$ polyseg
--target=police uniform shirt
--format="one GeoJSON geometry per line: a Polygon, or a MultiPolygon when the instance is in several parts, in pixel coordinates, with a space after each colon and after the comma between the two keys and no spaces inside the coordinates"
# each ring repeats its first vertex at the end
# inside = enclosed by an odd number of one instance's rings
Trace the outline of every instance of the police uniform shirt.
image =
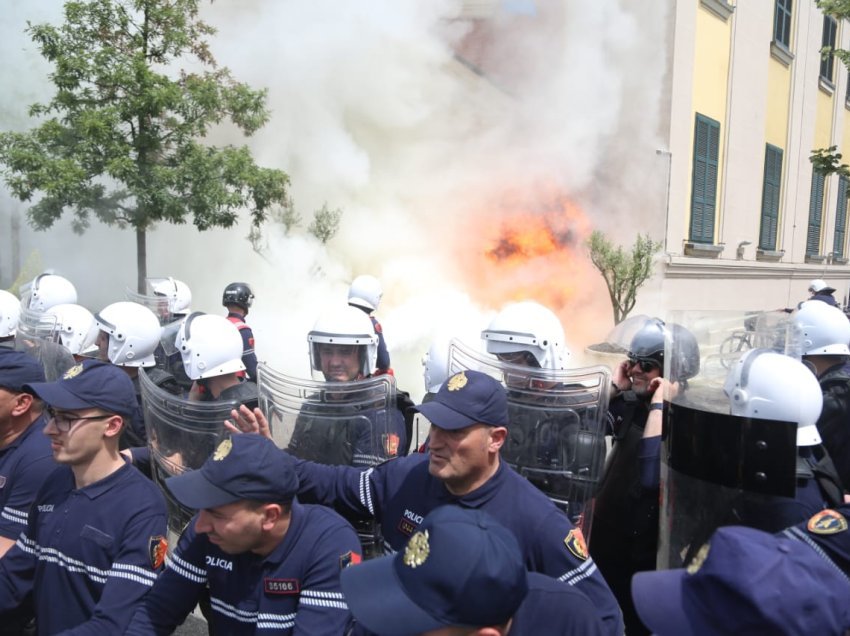
{"type": "Polygon", "coordinates": [[[509,631],[507,636],[539,636],[544,634],[554,636],[600,636],[605,633],[605,628],[589,599],[572,587],[563,585],[551,578],[531,571],[528,575],[529,591],[513,618],[509,631]]]}
{"type": "Polygon", "coordinates": [[[542,573],[573,586],[589,597],[602,620],[607,634],[622,634],[624,628],[620,610],[614,597],[586,550],[581,534],[555,505],[529,482],[503,463],[492,477],[476,490],[460,497],[453,496],[441,481],[428,473],[428,455],[417,454],[394,460],[366,470],[338,466],[334,467],[299,461],[297,465],[301,486],[298,494],[328,505],[343,506],[356,513],[374,516],[380,522],[387,552],[401,550],[428,512],[442,505],[453,504],[484,510],[513,532],[523,553],[528,570],[542,573]]]}
{"type": "Polygon", "coordinates": [[[43,432],[46,420],[41,415],[10,444],[0,451],[0,535],[8,539],[16,539],[26,527],[28,513],[38,491],[47,477],[57,466],[53,459],[49,438],[43,432]]]}
{"type": "Polygon", "coordinates": [[[360,560],[360,543],[353,529],[336,513],[321,506],[302,505],[293,501],[290,525],[282,542],[266,558],[249,552],[237,555],[227,554],[210,542],[207,535],[196,533],[193,520],[187,527],[157,584],[139,608],[127,633],[137,635],[170,634],[194,608],[203,589],[208,586],[212,610],[212,626],[216,634],[238,635],[261,634],[342,634],[350,621],[350,615],[339,584],[340,569],[360,560]]]}
{"type": "Polygon", "coordinates": [[[26,528],[15,545],[0,562],[0,611],[14,609],[32,590],[39,634],[55,634],[73,629],[73,634],[122,634],[129,623],[136,606],[156,581],[156,567],[164,556],[164,539],[167,513],[164,499],[156,486],[128,463],[103,479],[77,490],[70,467],[60,466],[50,475],[37,495],[26,528]]]}
{"type": "Polygon", "coordinates": [[[252,381],[256,381],[257,377],[257,367],[258,361],[255,352],[255,347],[254,336],[251,328],[248,324],[244,322],[244,317],[238,313],[228,312],[227,319],[237,327],[241,336],[243,344],[243,352],[242,361],[246,368],[246,374],[252,381]]]}

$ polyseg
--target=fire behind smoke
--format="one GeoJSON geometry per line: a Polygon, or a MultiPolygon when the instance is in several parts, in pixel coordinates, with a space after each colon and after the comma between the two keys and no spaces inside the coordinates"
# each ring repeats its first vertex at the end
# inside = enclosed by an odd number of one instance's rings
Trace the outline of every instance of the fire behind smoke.
{"type": "Polygon", "coordinates": [[[588,259],[585,241],[592,228],[582,209],[566,195],[551,187],[537,185],[532,194],[509,190],[495,200],[482,204],[479,210],[471,214],[470,223],[463,234],[470,239],[465,253],[465,271],[469,278],[468,288],[476,300],[487,306],[498,308],[508,302],[526,299],[536,300],[561,314],[567,306],[575,303],[588,287],[588,277],[599,277],[588,259]]]}

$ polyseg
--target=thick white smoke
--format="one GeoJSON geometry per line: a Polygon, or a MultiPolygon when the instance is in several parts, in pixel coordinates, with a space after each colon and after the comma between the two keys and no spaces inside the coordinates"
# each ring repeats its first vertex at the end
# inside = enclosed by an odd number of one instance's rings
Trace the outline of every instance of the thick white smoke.
{"type": "MultiPolygon", "coordinates": [[[[483,280],[470,280],[468,262],[487,258],[481,237],[494,231],[514,211],[499,205],[508,190],[528,191],[527,200],[554,190],[574,201],[593,225],[628,243],[639,230],[661,238],[667,163],[658,154],[667,45],[667,3],[605,0],[589,3],[384,0],[350,3],[326,0],[216,0],[203,14],[219,31],[211,40],[214,55],[241,80],[268,89],[272,121],[248,142],[260,164],[286,169],[292,180],[292,195],[305,227],[322,203],[344,210],[339,234],[324,247],[301,228],[286,236],[280,226],[269,225],[263,254],[254,253],[245,239],[247,226],[198,234],[189,227],[160,226],[148,239],[150,275],[173,275],[192,286],[196,310],[219,311],[220,292],[229,281],[246,280],[254,285],[257,299],[249,321],[255,328],[260,356],[287,373],[307,374],[306,332],[322,310],[344,302],[348,282],[360,272],[381,278],[386,292],[378,314],[384,326],[400,385],[418,395],[422,392],[420,359],[435,332],[477,333],[506,298],[482,296],[483,280]]],[[[22,232],[22,254],[38,247],[44,264],[68,275],[81,289],[81,301],[95,310],[118,298],[135,279],[133,234],[95,226],[84,237],[71,237],[68,222],[45,233],[22,232]]],[[[2,16],[4,58],[17,61],[3,66],[3,128],[26,128],[26,105],[50,94],[43,65],[22,31],[25,19],[55,21],[61,17],[58,1],[26,2],[2,16]]],[[[570,287],[569,301],[558,307],[574,351],[600,338],[611,324],[605,284],[590,268],[582,268],[550,281],[553,287],[570,287]]],[[[211,137],[211,143],[247,143],[224,126],[211,137]]],[[[0,218],[5,238],[9,211],[22,206],[5,197],[0,218]]],[[[502,274],[482,266],[479,276],[502,274]]],[[[580,241],[567,247],[582,252],[580,241]]]]}

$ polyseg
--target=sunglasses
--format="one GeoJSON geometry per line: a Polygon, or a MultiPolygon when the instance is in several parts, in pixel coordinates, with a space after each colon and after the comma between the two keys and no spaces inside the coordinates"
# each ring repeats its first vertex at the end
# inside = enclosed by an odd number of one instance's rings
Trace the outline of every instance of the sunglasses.
{"type": "Polygon", "coordinates": [[[660,369],[661,365],[656,361],[652,359],[639,358],[631,356],[628,357],[628,362],[630,366],[638,365],[642,372],[647,373],[655,369],[660,369]]]}

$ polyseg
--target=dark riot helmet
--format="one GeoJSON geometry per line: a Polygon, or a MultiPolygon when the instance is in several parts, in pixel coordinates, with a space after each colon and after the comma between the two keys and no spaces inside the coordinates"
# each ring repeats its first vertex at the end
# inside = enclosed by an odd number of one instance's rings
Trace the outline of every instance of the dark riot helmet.
{"type": "Polygon", "coordinates": [[[637,359],[648,359],[656,361],[663,371],[665,358],[665,344],[669,338],[668,346],[672,352],[673,358],[670,363],[669,376],[670,381],[683,381],[693,377],[698,374],[700,366],[699,346],[695,336],[683,326],[673,323],[667,325],[661,320],[657,318],[651,318],[634,334],[629,349],[629,357],[637,359]]]}
{"type": "Polygon", "coordinates": [[[247,312],[253,303],[254,296],[249,284],[242,282],[235,282],[227,285],[223,293],[222,303],[224,306],[231,305],[237,305],[247,312]]]}

